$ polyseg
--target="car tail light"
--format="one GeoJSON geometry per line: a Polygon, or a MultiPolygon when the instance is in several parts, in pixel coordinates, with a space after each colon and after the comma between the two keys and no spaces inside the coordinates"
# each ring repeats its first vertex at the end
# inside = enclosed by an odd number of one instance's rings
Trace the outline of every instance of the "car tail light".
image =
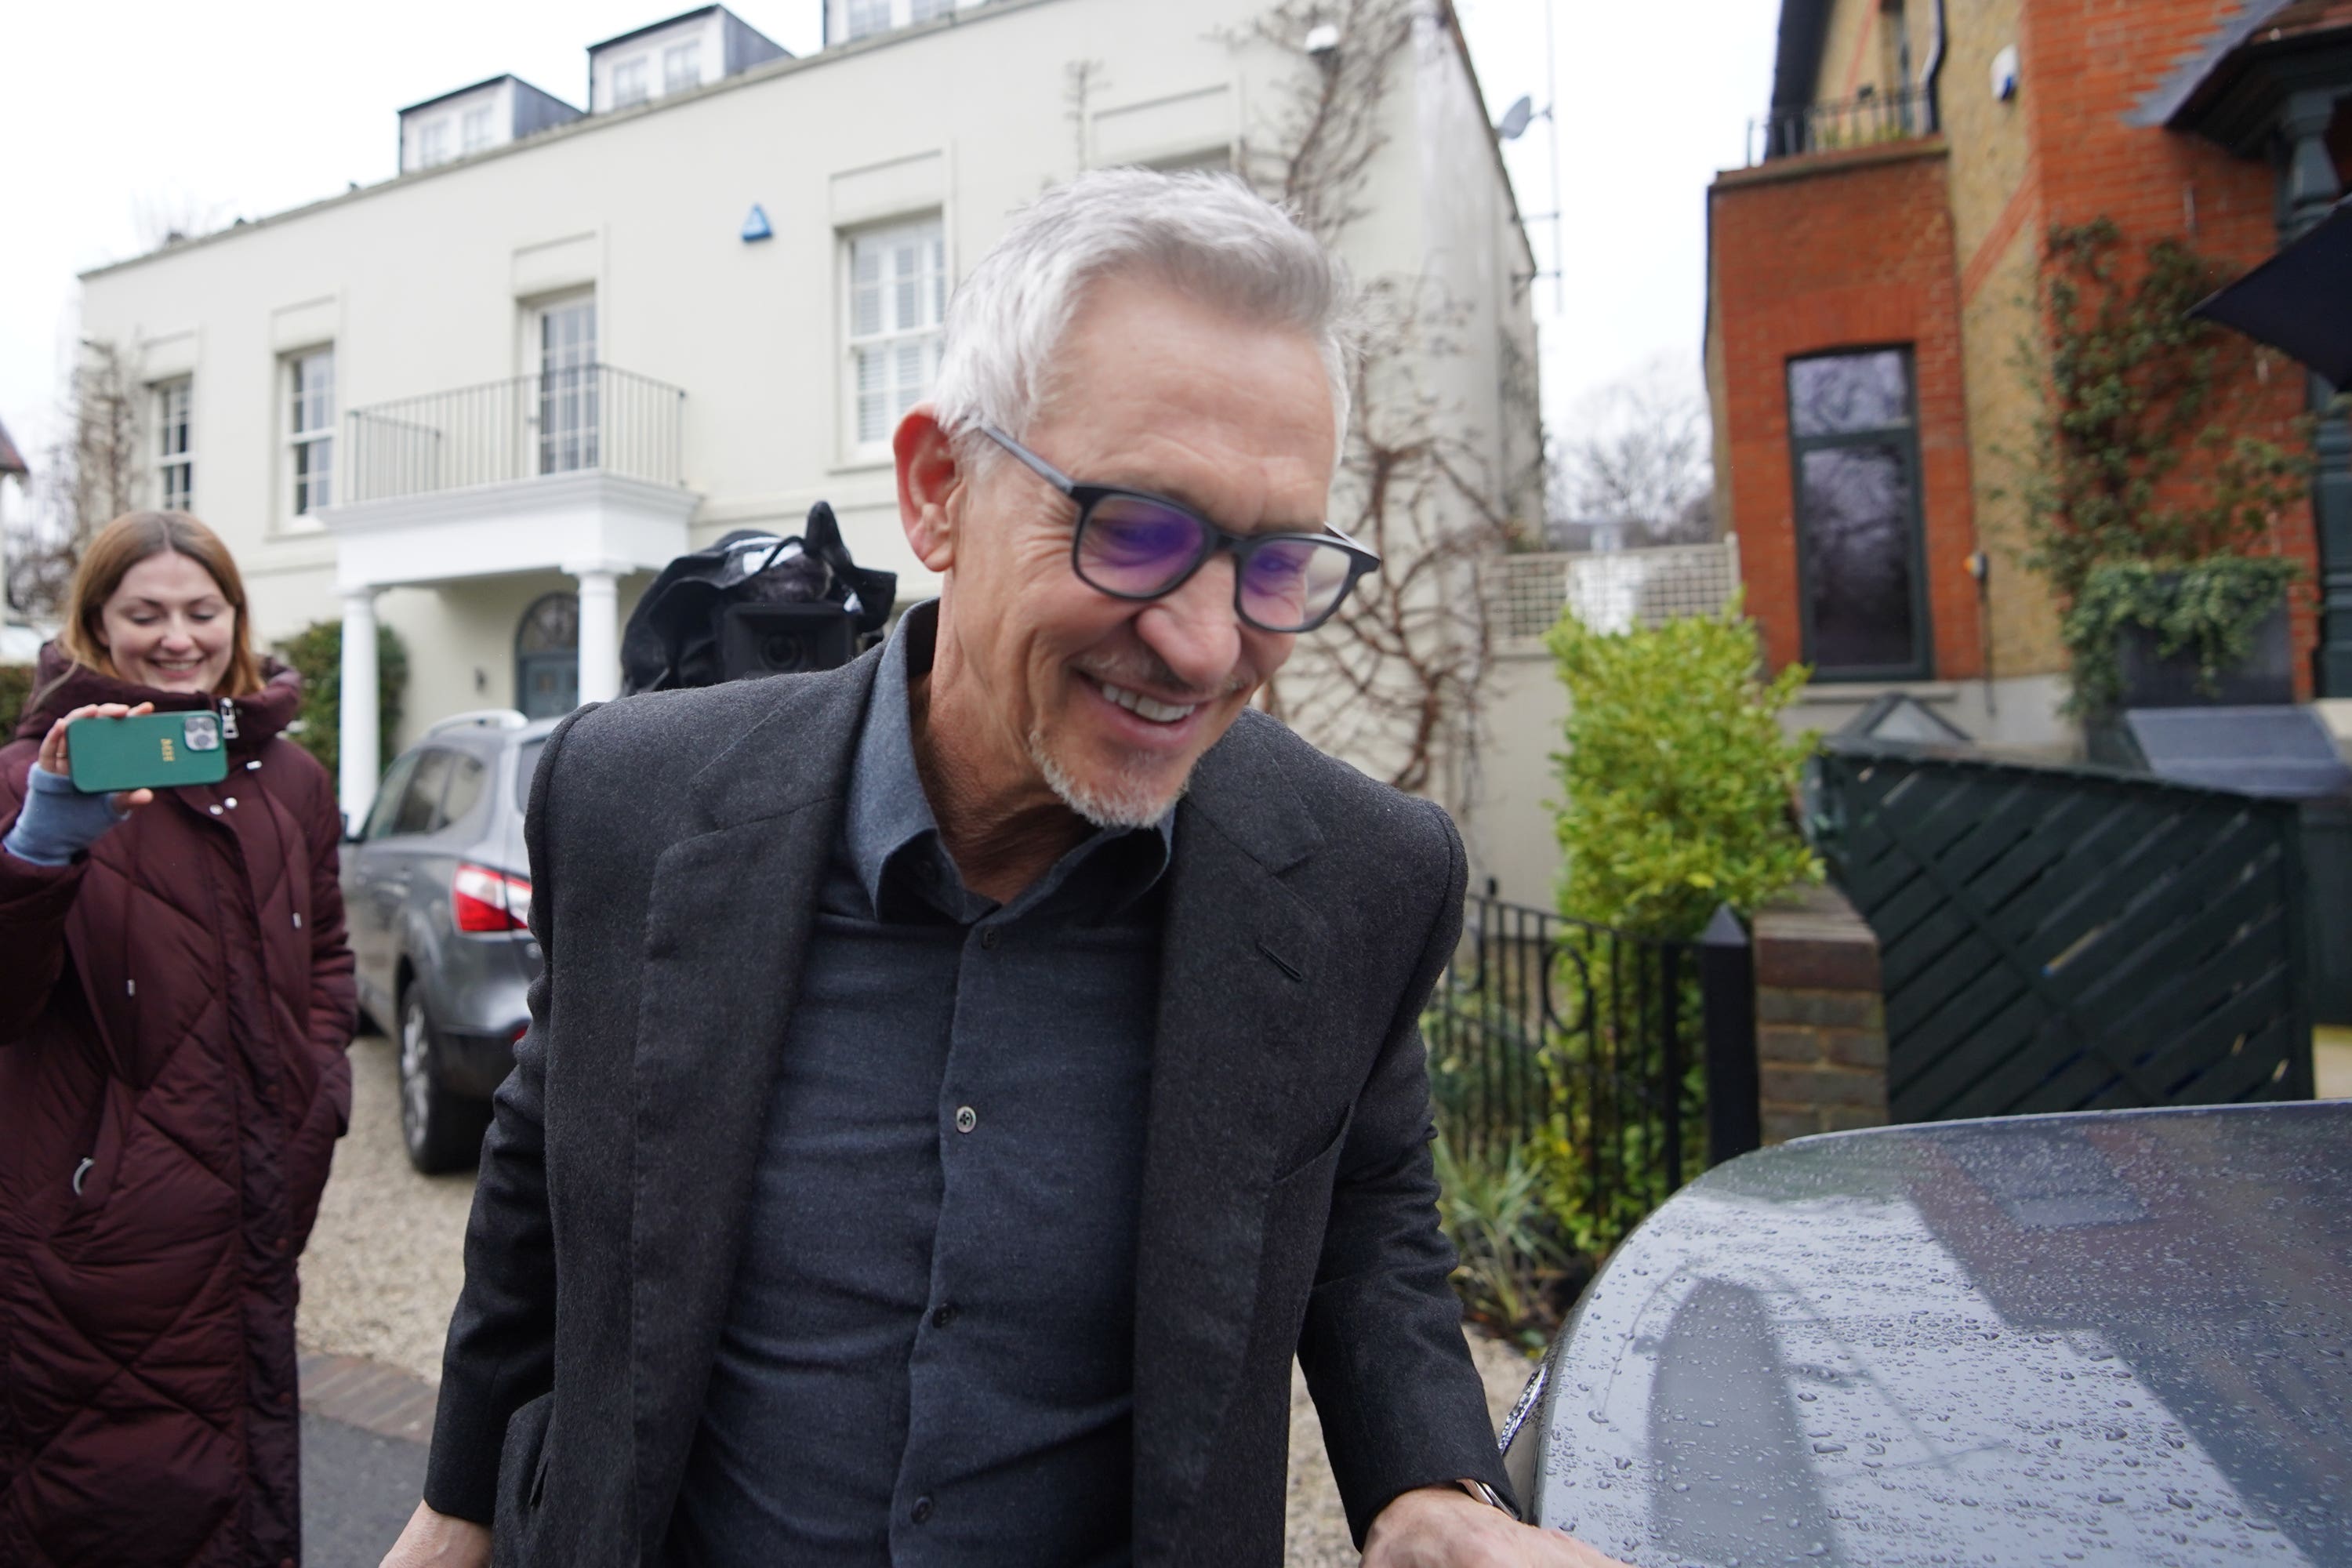
{"type": "Polygon", "coordinates": [[[469,932],[504,932],[528,930],[531,886],[527,879],[470,863],[459,863],[452,881],[453,913],[457,930],[469,932]]]}

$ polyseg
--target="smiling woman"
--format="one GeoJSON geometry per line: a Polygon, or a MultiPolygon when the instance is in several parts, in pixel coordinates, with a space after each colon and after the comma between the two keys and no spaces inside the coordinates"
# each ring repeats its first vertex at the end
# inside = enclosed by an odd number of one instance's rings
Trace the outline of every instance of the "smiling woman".
{"type": "Polygon", "coordinates": [[[246,596],[240,574],[226,547],[211,530],[185,512],[144,511],[127,514],[108,526],[90,544],[79,571],[71,612],[58,643],[77,666],[159,690],[245,696],[259,689],[261,677],[250,648],[246,596]]]}
{"type": "Polygon", "coordinates": [[[0,759],[0,1317],[12,1330],[10,1442],[0,1447],[0,1562],[281,1563],[300,1558],[293,1324],[296,1269],[349,1108],[353,990],[336,869],[341,825],[321,764],[279,733],[299,707],[299,677],[255,661],[242,579],[217,536],[184,512],[135,512],[101,530],[76,572],[63,635],[42,651],[32,702],[0,759]],[[84,728],[153,711],[215,734],[228,766],[221,781],[86,795],[73,785],[68,748],[126,732],[84,728]]]}

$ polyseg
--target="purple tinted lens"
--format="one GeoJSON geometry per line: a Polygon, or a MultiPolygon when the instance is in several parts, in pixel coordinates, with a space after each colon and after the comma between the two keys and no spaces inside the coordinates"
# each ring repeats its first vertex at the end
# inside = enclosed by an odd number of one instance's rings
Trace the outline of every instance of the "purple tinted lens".
{"type": "Polygon", "coordinates": [[[1350,561],[1344,550],[1308,540],[1280,539],[1259,543],[1249,553],[1242,584],[1243,607],[1253,619],[1272,630],[1300,629],[1328,613],[1348,586],[1350,561]]]}
{"type": "Polygon", "coordinates": [[[1088,514],[1078,544],[1077,559],[1081,576],[1095,586],[1118,594],[1147,595],[1160,591],[1192,564],[1201,551],[1202,524],[1189,514],[1140,498],[1111,495],[1099,500],[1088,514]]]}

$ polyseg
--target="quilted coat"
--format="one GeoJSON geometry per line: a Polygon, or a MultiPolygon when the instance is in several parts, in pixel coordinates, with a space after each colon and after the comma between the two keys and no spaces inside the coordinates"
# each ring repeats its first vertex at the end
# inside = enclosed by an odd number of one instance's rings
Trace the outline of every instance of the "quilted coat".
{"type": "MultiPolygon", "coordinates": [[[[85,1564],[290,1564],[300,1561],[295,1272],[349,1109],[354,993],[337,874],[340,820],[325,769],[279,732],[298,710],[299,677],[273,665],[264,690],[236,701],[226,781],[163,792],[69,866],[42,868],[0,851],[0,1545],[8,1568],[79,1568],[85,1564]]],[[[40,738],[56,716],[86,702],[153,700],[160,711],[207,703],[76,669],[25,719],[0,755],[0,834],[16,818],[40,738]]],[[[54,647],[43,651],[36,694],[69,668],[54,647]]]]}

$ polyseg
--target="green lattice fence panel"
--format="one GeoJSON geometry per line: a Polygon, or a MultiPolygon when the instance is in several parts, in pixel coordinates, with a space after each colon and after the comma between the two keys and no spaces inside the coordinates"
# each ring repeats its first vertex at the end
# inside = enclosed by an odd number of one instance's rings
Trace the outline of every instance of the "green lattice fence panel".
{"type": "Polygon", "coordinates": [[[1834,877],[1879,937],[1889,1046],[1889,1110],[1898,1122],[2094,1109],[2311,1098],[2314,1088],[2299,826],[2293,805],[2113,773],[2042,767],[1833,742],[1821,761],[1821,840],[1834,877]]]}

